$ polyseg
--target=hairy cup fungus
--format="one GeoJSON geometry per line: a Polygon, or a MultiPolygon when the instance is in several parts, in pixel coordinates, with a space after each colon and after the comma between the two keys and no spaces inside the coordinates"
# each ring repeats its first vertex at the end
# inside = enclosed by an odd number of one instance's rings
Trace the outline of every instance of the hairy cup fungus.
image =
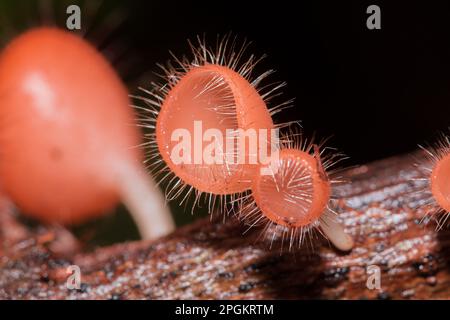
{"type": "Polygon", "coordinates": [[[420,167],[425,173],[425,177],[417,180],[423,180],[427,182],[426,189],[423,191],[430,194],[429,198],[424,205],[432,205],[432,209],[427,213],[430,213],[437,218],[437,229],[440,229],[444,226],[450,215],[450,184],[449,180],[450,174],[450,139],[448,135],[442,134],[435,146],[428,148],[420,147],[426,152],[429,162],[420,166],[420,167]]]}
{"type": "Polygon", "coordinates": [[[207,46],[203,40],[198,39],[198,45],[190,44],[193,58],[175,59],[176,65],[161,66],[165,74],[163,84],[156,84],[153,91],[144,90],[149,97],[135,97],[147,103],[147,114],[144,125],[154,130],[147,143],[151,150],[148,161],[158,165],[153,170],[161,176],[161,181],[168,182],[166,195],[169,200],[181,196],[185,202],[193,190],[197,193],[194,201],[199,201],[202,194],[210,195],[208,203],[211,211],[216,202],[224,203],[227,196],[232,197],[251,188],[252,178],[258,169],[261,149],[270,153],[273,130],[279,127],[273,123],[271,116],[289,105],[290,100],[268,110],[267,103],[273,93],[283,86],[283,83],[260,87],[261,81],[273,72],[270,70],[257,77],[252,77],[252,71],[259,60],[252,55],[244,62],[242,58],[248,45],[237,46],[236,40],[227,36],[217,43],[217,47],[213,49],[207,46]],[[188,140],[187,147],[184,140],[188,140]]]}
{"type": "Polygon", "coordinates": [[[226,37],[217,43],[217,48],[211,50],[200,38],[198,46],[191,45],[193,58],[175,59],[176,65],[162,66],[165,82],[151,91],[144,90],[149,97],[135,97],[147,103],[146,108],[137,107],[147,112],[143,125],[154,130],[147,144],[150,149],[149,161],[157,165],[156,170],[162,176],[161,181],[168,181],[166,196],[170,199],[182,197],[181,204],[187,199],[192,191],[196,191],[195,202],[199,201],[203,193],[209,195],[208,205],[210,213],[214,208],[218,196],[220,209],[232,210],[233,206],[227,207],[227,203],[247,203],[238,210],[242,218],[252,225],[262,221],[268,222],[268,226],[277,226],[291,235],[291,246],[298,239],[301,244],[305,232],[317,227],[341,250],[350,250],[353,245],[352,239],[345,233],[328,204],[331,196],[331,183],[325,170],[333,164],[333,156],[323,164],[317,150],[311,155],[312,145],[304,149],[292,147],[283,149],[278,153],[277,132],[273,130],[290,124],[273,125],[272,115],[289,106],[290,100],[271,109],[267,108],[267,98],[283,85],[276,85],[265,93],[258,89],[260,82],[273,71],[268,71],[253,80],[249,78],[256,62],[253,56],[243,64],[239,62],[245,50],[245,45],[237,51],[235,42],[226,37]],[[274,165],[280,168],[277,174],[263,176],[262,171],[268,172],[274,165]],[[230,138],[238,140],[229,144],[230,138]],[[274,154],[281,157],[273,159],[274,154]],[[208,161],[209,157],[216,161],[208,161]]]}
{"type": "Polygon", "coordinates": [[[134,123],[134,114],[129,105],[127,90],[106,60],[84,40],[68,32],[52,28],[35,28],[14,39],[4,50],[0,57],[0,174],[2,188],[24,213],[41,220],[54,223],[75,224],[100,216],[116,205],[120,198],[127,205],[135,219],[143,237],[149,238],[166,234],[174,228],[169,214],[164,207],[163,202],[141,164],[142,154],[137,146],[141,143],[140,134],[134,123]]]}
{"type": "Polygon", "coordinates": [[[306,234],[316,228],[324,235],[340,250],[347,251],[353,247],[353,239],[345,233],[343,228],[337,219],[336,214],[329,205],[332,193],[332,184],[338,181],[330,180],[327,169],[336,164],[338,155],[331,155],[322,159],[318,145],[297,143],[290,141],[276,153],[272,154],[273,159],[269,164],[263,165],[254,178],[251,193],[240,199],[239,216],[251,227],[261,224],[265,225],[263,232],[264,236],[271,234],[272,242],[277,234],[281,234],[282,240],[289,237],[289,249],[302,244],[306,234]]]}

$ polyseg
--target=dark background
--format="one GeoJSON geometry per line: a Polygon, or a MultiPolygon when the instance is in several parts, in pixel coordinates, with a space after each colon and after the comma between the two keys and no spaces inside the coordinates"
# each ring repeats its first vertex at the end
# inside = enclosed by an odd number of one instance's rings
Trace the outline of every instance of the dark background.
{"type": "Polygon", "coordinates": [[[277,121],[300,120],[307,134],[316,132],[319,137],[334,136],[330,143],[351,157],[347,164],[358,164],[414,150],[419,143],[432,142],[438,133],[447,129],[450,124],[449,112],[450,98],[450,4],[422,1],[418,3],[393,1],[388,3],[376,1],[276,1],[265,2],[231,1],[220,2],[209,1],[199,2],[146,1],[133,3],[132,16],[127,32],[133,39],[140,52],[145,52],[150,70],[155,62],[164,62],[169,58],[167,50],[173,50],[176,55],[187,53],[186,39],[205,33],[214,41],[217,33],[222,34],[232,31],[255,42],[251,49],[258,54],[267,53],[268,57],[259,68],[274,68],[278,71],[272,80],[287,80],[288,86],[284,90],[286,98],[296,97],[295,106],[278,117],[277,121]],[[366,7],[372,3],[381,7],[381,30],[370,30],[366,28],[366,7]]]}
{"type": "MultiPolygon", "coordinates": [[[[256,73],[272,68],[278,70],[270,81],[286,81],[288,84],[280,101],[295,98],[295,106],[274,118],[278,122],[301,120],[306,135],[316,134],[318,138],[333,136],[328,145],[338,148],[350,157],[344,165],[356,165],[415,150],[418,144],[434,141],[438,133],[447,130],[450,120],[448,109],[450,105],[450,2],[372,1],[211,1],[142,1],[96,0],[75,1],[1,0],[0,5],[0,46],[25,29],[38,25],[49,24],[65,27],[66,9],[69,4],[78,4],[82,10],[82,34],[107,56],[133,93],[140,86],[150,88],[150,82],[157,79],[154,73],[159,71],[155,63],[164,63],[170,58],[169,49],[179,56],[189,53],[186,40],[203,34],[214,43],[217,34],[223,35],[229,32],[252,41],[249,52],[258,55],[267,54],[268,58],[257,67],[256,73]],[[381,7],[381,30],[368,30],[366,26],[367,8],[371,3],[381,7]]],[[[137,234],[132,222],[122,208],[116,215],[107,217],[92,227],[99,244],[136,238],[137,234]]],[[[174,202],[170,203],[178,224],[189,223],[193,218],[174,202]]],[[[196,218],[202,211],[196,210],[196,218]]]]}

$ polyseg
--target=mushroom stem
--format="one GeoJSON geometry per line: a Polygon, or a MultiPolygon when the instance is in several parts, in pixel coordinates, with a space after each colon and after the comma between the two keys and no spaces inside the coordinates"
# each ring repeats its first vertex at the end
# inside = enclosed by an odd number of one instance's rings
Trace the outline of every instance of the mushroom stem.
{"type": "Polygon", "coordinates": [[[2,193],[0,189],[0,233],[3,237],[3,240],[7,239],[14,242],[24,239],[28,236],[28,232],[26,228],[16,220],[16,214],[14,205],[10,199],[2,193]]]}
{"type": "Polygon", "coordinates": [[[349,251],[353,248],[354,244],[353,238],[349,235],[345,233],[343,226],[339,222],[335,213],[329,210],[326,210],[320,219],[320,227],[323,232],[327,237],[332,244],[338,249],[342,251],[349,251]]]}
{"type": "Polygon", "coordinates": [[[119,186],[122,200],[131,214],[143,239],[153,239],[164,236],[175,230],[175,225],[170,212],[160,191],[151,178],[144,169],[136,165],[122,165],[119,177],[119,186]]]}

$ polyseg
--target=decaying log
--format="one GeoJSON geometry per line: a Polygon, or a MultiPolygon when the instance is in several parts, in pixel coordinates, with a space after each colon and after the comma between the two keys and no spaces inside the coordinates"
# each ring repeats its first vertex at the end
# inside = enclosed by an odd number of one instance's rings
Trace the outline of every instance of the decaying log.
{"type": "MultiPolygon", "coordinates": [[[[447,227],[437,233],[435,222],[420,223],[426,209],[420,206],[427,196],[422,190],[424,183],[413,179],[420,175],[413,165],[414,161],[410,155],[381,161],[346,171],[343,175],[353,183],[339,186],[337,190],[340,197],[337,210],[348,231],[355,237],[356,247],[349,253],[340,253],[326,243],[290,254],[268,249],[266,245],[256,242],[258,232],[242,235],[243,228],[233,218],[224,223],[211,223],[209,219],[202,219],[191,225],[179,229],[171,235],[153,242],[134,242],[99,249],[92,253],[78,253],[70,258],[63,258],[52,250],[52,244],[60,238],[52,227],[28,234],[23,240],[9,240],[3,231],[0,264],[0,298],[7,299],[49,298],[54,299],[220,299],[270,299],[274,298],[379,299],[450,299],[450,231],[447,227]],[[66,267],[73,264],[79,265],[82,273],[82,284],[80,290],[68,290],[66,286],[66,267]],[[381,273],[381,290],[366,288],[367,268],[372,265],[379,266],[381,273]]],[[[4,218],[0,223],[0,230],[6,231],[4,218]]]]}

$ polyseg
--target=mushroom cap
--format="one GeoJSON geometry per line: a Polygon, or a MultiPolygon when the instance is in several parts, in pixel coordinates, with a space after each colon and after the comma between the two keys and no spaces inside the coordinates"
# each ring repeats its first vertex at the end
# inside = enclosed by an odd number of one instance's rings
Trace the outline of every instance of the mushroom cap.
{"type": "Polygon", "coordinates": [[[0,55],[0,169],[1,187],[23,212],[35,218],[49,222],[68,223],[79,223],[102,214],[116,205],[119,199],[118,179],[115,173],[116,164],[120,161],[141,161],[141,152],[136,147],[140,142],[140,133],[134,124],[134,113],[130,107],[127,90],[113,69],[101,54],[86,41],[71,33],[53,28],[35,28],[15,38],[0,55]]]}

